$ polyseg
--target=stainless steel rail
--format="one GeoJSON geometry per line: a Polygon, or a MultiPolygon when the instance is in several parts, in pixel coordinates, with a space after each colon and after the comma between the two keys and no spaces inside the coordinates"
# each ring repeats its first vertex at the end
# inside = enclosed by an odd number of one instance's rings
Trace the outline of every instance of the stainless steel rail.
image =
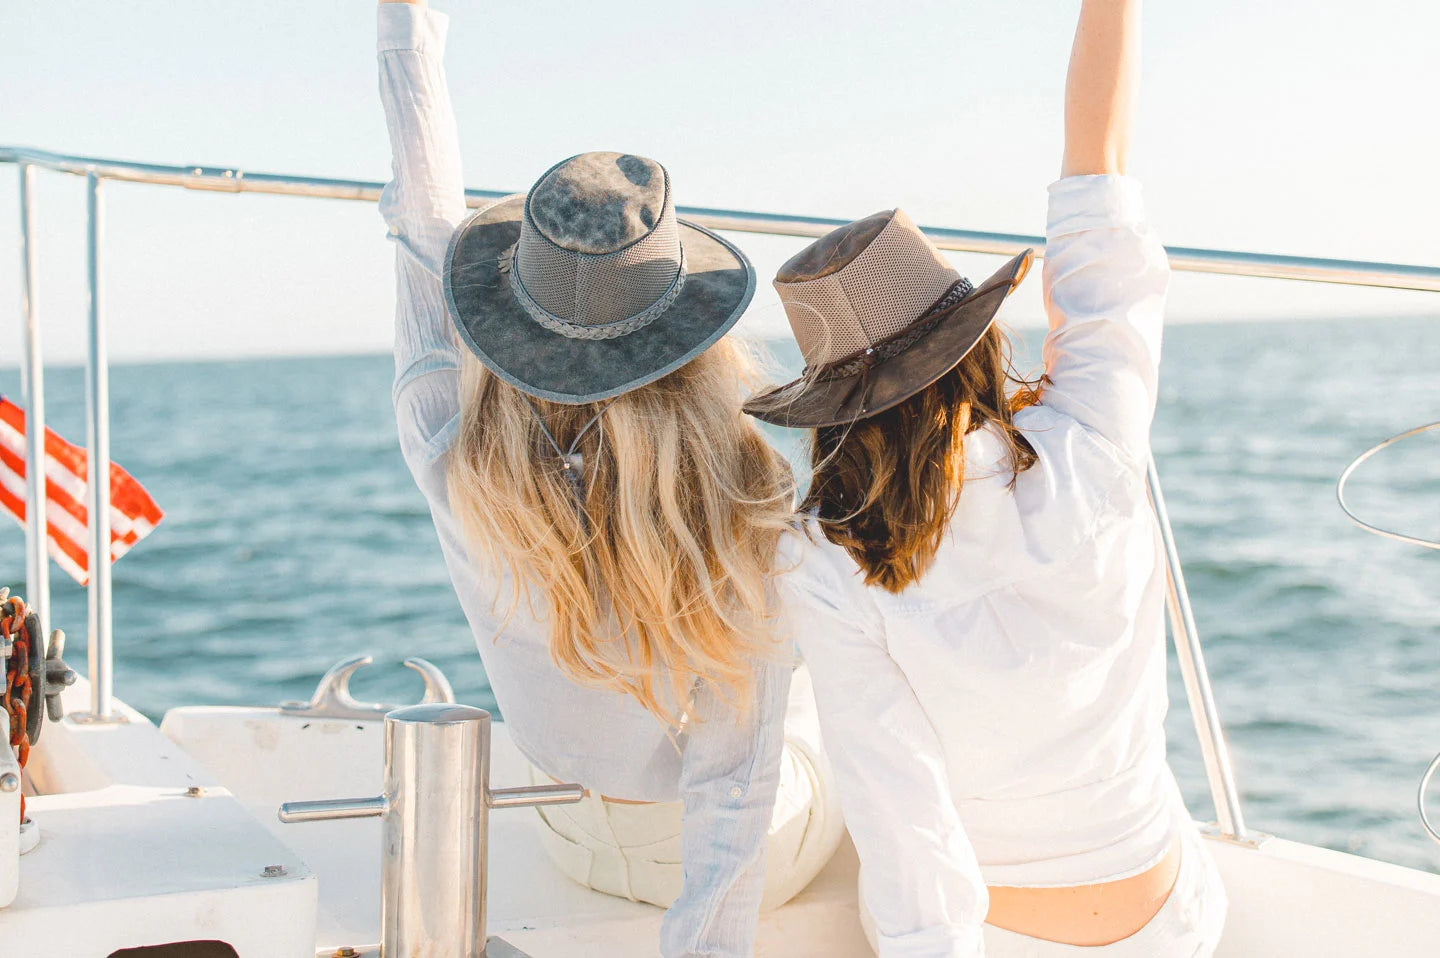
{"type": "Polygon", "coordinates": [[[110,446],[108,339],[103,298],[103,213],[102,180],[95,172],[87,173],[87,274],[89,287],[86,386],[87,413],[87,503],[89,542],[89,679],[91,686],[91,710],[86,719],[95,722],[110,721],[112,712],[113,660],[111,585],[110,446]]]}
{"type": "Polygon", "coordinates": [[[41,331],[38,319],[36,283],[36,248],[33,227],[32,167],[22,164],[19,168],[19,205],[21,248],[21,301],[24,361],[22,369],[22,395],[26,408],[26,500],[26,597],[39,618],[41,635],[49,635],[48,519],[45,507],[47,484],[45,461],[45,411],[41,331]]]}
{"type": "Polygon", "coordinates": [[[1220,833],[1229,839],[1244,840],[1247,834],[1237,788],[1209,678],[1175,540],[1154,459],[1147,464],[1147,485],[1162,539],[1167,565],[1167,601],[1173,641],[1202,755],[1220,833]]]}
{"type": "MultiPolygon", "coordinates": [[[[253,172],[228,167],[170,166],[55,153],[16,146],[0,146],[0,163],[22,163],[69,174],[219,192],[280,194],[376,202],[385,184],[378,182],[253,172]]],[[[1172,269],[1187,271],[1440,292],[1440,268],[1421,266],[1167,246],[1172,269]]],[[[819,237],[848,221],[840,219],[698,207],[679,207],[679,215],[712,229],[800,237],[819,237]]],[[[924,227],[926,233],[943,249],[1011,256],[1027,248],[1043,251],[1043,236],[924,227]]],[[[466,190],[467,205],[475,208],[510,194],[504,191],[466,190]]]]}
{"type": "MultiPolygon", "coordinates": [[[[29,169],[37,168],[86,177],[89,194],[90,374],[86,417],[96,471],[91,477],[91,556],[108,556],[108,512],[101,509],[108,490],[108,384],[103,370],[105,356],[101,266],[100,183],[113,180],[217,192],[277,194],[365,201],[378,201],[384,183],[244,171],[237,168],[159,165],[57,153],[16,146],[0,146],[0,162],[21,166],[23,258],[25,262],[24,307],[28,334],[24,374],[31,389],[32,422],[43,422],[42,368],[35,314],[33,226],[30,218],[29,169]]],[[[1151,466],[1150,483],[1164,538],[1169,572],[1169,606],[1176,646],[1222,832],[1233,837],[1244,836],[1244,824],[1217,713],[1157,476],[1151,466]]],[[[1169,247],[1170,263],[1176,270],[1440,292],[1440,267],[1273,255],[1233,251],[1169,247]]],[[[92,560],[90,611],[92,709],[101,721],[109,712],[112,656],[108,562],[92,560]]],[[[844,220],[684,206],[680,215],[712,229],[815,238],[842,224],[844,220]]],[[[1043,256],[1043,237],[927,227],[924,231],[943,249],[1003,255],[1034,247],[1043,256]]],[[[27,559],[38,572],[28,587],[37,598],[47,596],[48,563],[28,555],[45,546],[32,524],[27,534],[27,559]]],[[[508,194],[499,191],[467,190],[467,205],[476,208],[508,194]]],[[[39,492],[29,486],[27,493],[33,515],[39,492]]]]}

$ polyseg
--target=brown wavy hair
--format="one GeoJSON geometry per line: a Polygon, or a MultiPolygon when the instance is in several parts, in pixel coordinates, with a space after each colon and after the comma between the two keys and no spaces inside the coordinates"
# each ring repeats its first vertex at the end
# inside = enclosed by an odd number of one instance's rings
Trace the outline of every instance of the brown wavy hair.
{"type": "Polygon", "coordinates": [[[802,508],[817,512],[826,539],[846,549],[865,573],[865,582],[896,594],[921,578],[929,568],[956,509],[965,478],[964,442],[969,433],[991,424],[1007,446],[1012,474],[1010,483],[1038,460],[1034,449],[1013,424],[1013,413],[1038,401],[1040,380],[1028,380],[1015,373],[1009,337],[994,325],[960,363],[933,384],[898,405],[852,424],[818,429],[813,431],[811,454],[813,478],[802,508]]]}

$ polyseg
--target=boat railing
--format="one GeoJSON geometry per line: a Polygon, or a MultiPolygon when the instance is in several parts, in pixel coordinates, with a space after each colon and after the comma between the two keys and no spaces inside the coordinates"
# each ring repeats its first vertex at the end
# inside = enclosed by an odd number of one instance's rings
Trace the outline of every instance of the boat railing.
{"type": "MultiPolygon", "coordinates": [[[[103,263],[104,235],[103,184],[109,180],[218,192],[275,194],[376,202],[385,184],[379,182],[255,172],[229,167],[160,165],[64,154],[16,146],[0,146],[0,162],[19,167],[23,331],[22,389],[27,411],[27,462],[41,462],[45,418],[42,351],[36,278],[35,219],[32,172],[38,169],[85,177],[87,196],[87,272],[88,294],[86,412],[89,473],[87,478],[88,536],[91,557],[109,557],[109,411],[103,263]]],[[[1147,476],[1167,558],[1169,608],[1175,647],[1201,749],[1221,835],[1236,840],[1247,836],[1237,790],[1157,473],[1152,462],[1147,476]]],[[[1185,271],[1440,292],[1440,268],[1398,264],[1264,254],[1226,250],[1167,247],[1172,268],[1185,271]]],[[[91,708],[86,720],[103,722],[116,720],[112,702],[113,654],[110,563],[92,558],[88,597],[91,708]]],[[[821,236],[845,222],[839,219],[698,207],[681,207],[678,214],[711,229],[807,238],[821,236]]],[[[26,596],[42,618],[42,633],[49,628],[49,588],[46,544],[44,469],[27,469],[26,596]]],[[[925,232],[942,249],[1009,256],[1030,247],[1043,253],[1044,241],[1040,236],[926,227],[925,232]]],[[[466,190],[467,205],[477,208],[508,194],[489,190],[466,190]]]]}

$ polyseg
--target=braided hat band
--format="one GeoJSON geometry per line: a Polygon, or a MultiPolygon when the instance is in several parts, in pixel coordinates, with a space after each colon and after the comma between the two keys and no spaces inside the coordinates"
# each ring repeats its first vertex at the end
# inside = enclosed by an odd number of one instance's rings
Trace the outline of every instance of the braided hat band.
{"type": "Polygon", "coordinates": [[[525,287],[517,261],[518,244],[509,249],[502,259],[501,272],[508,273],[510,288],[517,301],[531,318],[547,329],[573,339],[598,340],[611,339],[630,334],[651,324],[671,306],[684,288],[686,277],[684,248],[680,247],[678,268],[669,288],[655,301],[639,312],[618,321],[606,324],[587,325],[571,322],[547,310],[539,304],[525,287]]]}
{"type": "Polygon", "coordinates": [[[974,291],[974,285],[967,279],[962,277],[929,309],[912,324],[887,338],[834,362],[806,368],[803,375],[814,380],[823,381],[851,376],[877,363],[890,359],[909,348],[931,331],[946,314],[974,291]]]}

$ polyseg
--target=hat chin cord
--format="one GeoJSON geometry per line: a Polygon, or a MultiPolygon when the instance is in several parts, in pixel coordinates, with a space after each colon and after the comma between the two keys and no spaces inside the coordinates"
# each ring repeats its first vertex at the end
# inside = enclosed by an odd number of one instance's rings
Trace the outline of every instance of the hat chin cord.
{"type": "MultiPolygon", "coordinates": [[[[528,394],[525,401],[546,439],[555,452],[561,464],[562,472],[570,488],[581,523],[587,533],[589,532],[589,520],[585,505],[586,493],[584,475],[584,456],[577,451],[580,443],[591,428],[599,422],[603,414],[616,399],[606,400],[579,431],[567,449],[562,449],[528,394]]],[[[603,443],[603,426],[600,431],[603,443]]]]}

